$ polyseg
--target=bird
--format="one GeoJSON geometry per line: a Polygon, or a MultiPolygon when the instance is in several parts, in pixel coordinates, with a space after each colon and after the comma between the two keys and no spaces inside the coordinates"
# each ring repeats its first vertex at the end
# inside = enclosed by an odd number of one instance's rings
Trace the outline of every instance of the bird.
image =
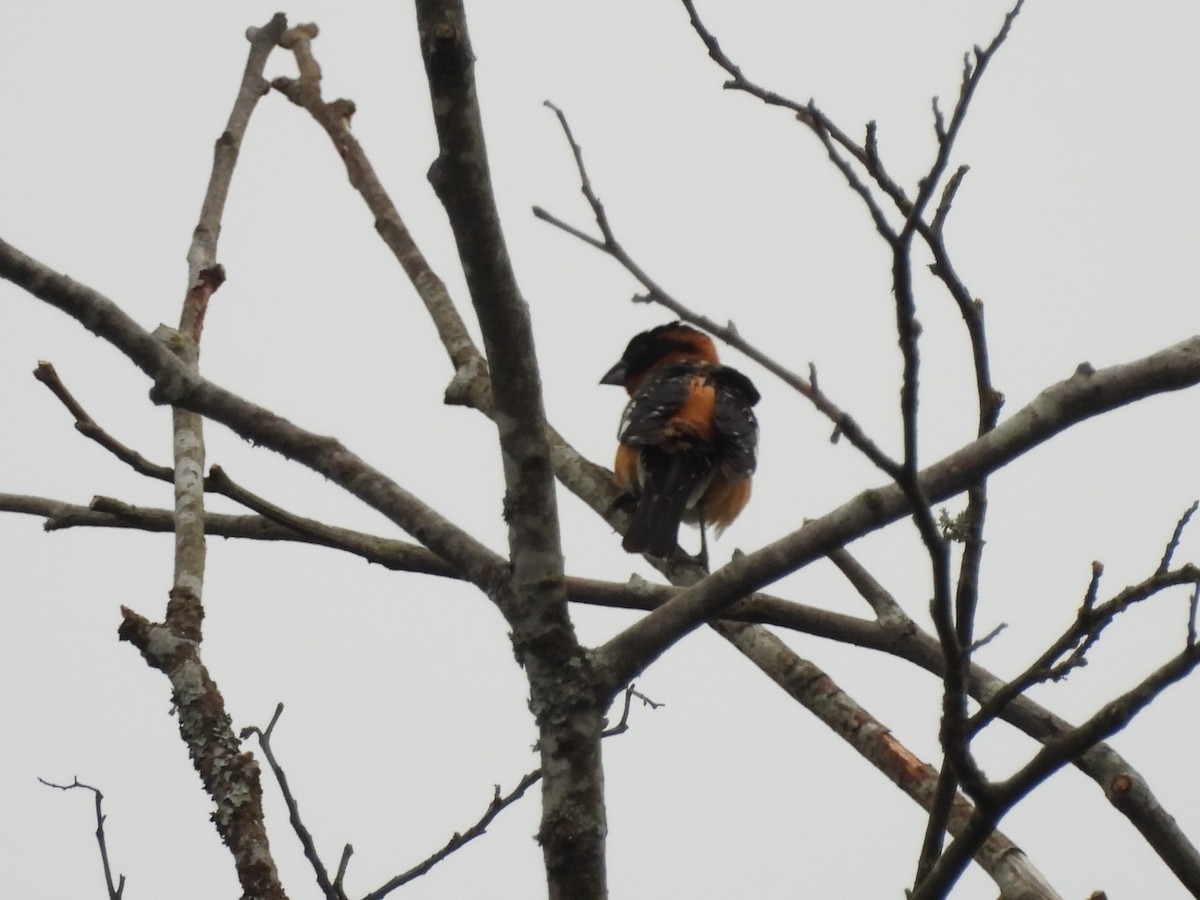
{"type": "Polygon", "coordinates": [[[721,364],[710,336],[677,320],[635,335],[619,361],[603,376],[600,384],[624,386],[630,398],[620,421],[614,472],[617,485],[637,502],[621,546],[627,551],[666,559],[677,545],[680,522],[698,523],[701,530],[701,561],[707,563],[706,525],[713,525],[718,536],[741,512],[749,500],[757,462],[758,422],[752,409],[761,397],[749,378],[735,369],[721,364]]]}

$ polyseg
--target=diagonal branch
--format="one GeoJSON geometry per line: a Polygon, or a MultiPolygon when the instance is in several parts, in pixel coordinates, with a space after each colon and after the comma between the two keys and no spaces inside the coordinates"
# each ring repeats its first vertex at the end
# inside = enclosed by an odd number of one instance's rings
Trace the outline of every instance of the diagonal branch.
{"type": "MultiPolygon", "coordinates": [[[[313,544],[347,552],[389,569],[461,580],[463,576],[438,557],[419,545],[329,525],[285,512],[258,497],[247,505],[272,510],[267,517],[207,513],[205,525],[208,535],[263,541],[286,541],[313,544]]],[[[776,626],[867,648],[896,653],[894,633],[868,620],[850,616],[764,594],[755,594],[731,606],[723,615],[729,619],[776,626]]],[[[46,531],[77,527],[122,528],[153,532],[173,532],[173,513],[168,510],[133,506],[107,497],[96,497],[88,507],[47,498],[0,493],[0,511],[45,517],[46,531]]],[[[623,583],[568,576],[565,581],[570,602],[609,608],[651,611],[680,593],[681,588],[644,582],[623,583]]]]}
{"type": "MultiPolygon", "coordinates": [[[[1145,780],[1135,768],[1109,745],[1099,740],[1072,762],[1101,788],[1109,802],[1126,817],[1184,886],[1200,897],[1200,854],[1180,828],[1175,818],[1160,803],[1145,780]]],[[[940,643],[906,616],[890,596],[871,598],[872,607],[888,607],[887,629],[895,633],[897,640],[889,651],[939,677],[944,677],[946,663],[940,643]]],[[[999,711],[999,717],[1043,745],[1058,740],[1075,731],[1075,727],[1025,695],[1019,695],[999,711]]],[[[1006,683],[972,660],[968,688],[971,696],[985,706],[1005,688],[1006,683]]],[[[886,591],[872,580],[852,576],[851,581],[859,591],[886,595],[886,591]]],[[[838,552],[846,558],[838,565],[852,560],[844,550],[838,552]]]]}
{"type": "MultiPolygon", "coordinates": [[[[204,490],[226,496],[283,527],[275,530],[266,528],[263,520],[252,517],[219,516],[215,528],[209,521],[211,514],[205,514],[205,532],[267,540],[286,540],[303,541],[344,550],[394,569],[454,577],[458,574],[450,565],[423,547],[340,528],[297,515],[269,502],[237,484],[218,466],[214,465],[204,483],[204,490]]],[[[157,465],[116,439],[97,423],[65,386],[51,363],[40,361],[34,375],[59,398],[76,419],[76,429],[105,448],[140,474],[173,483],[174,475],[172,468],[157,465]]],[[[89,510],[101,514],[90,524],[139,527],[149,530],[175,530],[175,515],[162,511],[136,510],[102,498],[94,498],[89,510]]],[[[46,529],[64,527],[62,514],[50,511],[46,529]]],[[[69,525],[82,524],[78,517],[84,514],[79,507],[69,525]]]]}
{"type": "Polygon", "coordinates": [[[992,721],[1015,698],[1037,684],[1061,679],[1071,670],[1086,664],[1085,654],[1117,616],[1134,604],[1144,601],[1171,587],[1190,585],[1194,588],[1200,587],[1200,569],[1187,563],[1178,569],[1156,572],[1138,584],[1127,587],[1103,604],[1093,605],[1100,567],[1096,566],[1086,601],[1077,613],[1075,621],[1023,672],[990,697],[966,724],[970,734],[976,733],[992,721]]]}
{"type": "MultiPolygon", "coordinates": [[[[858,145],[810,100],[804,105],[752,82],[720,46],[716,38],[702,22],[691,0],[682,0],[693,27],[713,59],[731,77],[724,87],[746,93],[770,105],[793,110],[797,119],[816,134],[846,181],[868,207],[879,234],[893,246],[914,228],[928,245],[935,259],[930,269],[941,279],[959,307],[971,339],[982,420],[994,423],[1004,398],[991,387],[983,329],[982,304],[975,300],[952,268],[944,240],[943,228],[953,200],[968,168],[961,165],[948,180],[931,224],[925,221],[918,206],[888,173],[878,152],[876,123],[868,122],[864,144],[858,145]],[[891,227],[867,186],[858,175],[850,161],[858,163],[889,198],[906,221],[901,233],[891,227]]],[[[1022,0],[1006,15],[1001,28],[985,50],[976,49],[977,66],[966,66],[950,128],[945,127],[935,101],[937,153],[927,176],[921,180],[922,205],[926,205],[947,165],[953,144],[986,65],[1005,40],[1022,4],[1022,0]]]]}
{"type": "Polygon", "coordinates": [[[943,897],[973,856],[977,849],[993,830],[1006,812],[1046,779],[1097,744],[1126,726],[1135,716],[1168,687],[1190,674],[1200,663],[1200,647],[1190,641],[1185,649],[1129,691],[1106,704],[1083,724],[1046,743],[1025,767],[994,787],[994,801],[986,810],[978,809],[965,830],[950,845],[926,878],[910,895],[911,900],[933,900],[943,897]]]}
{"type": "MultiPolygon", "coordinates": [[[[918,759],[894,737],[890,730],[851,698],[821,668],[796,654],[766,628],[720,621],[714,625],[715,630],[754,661],[768,677],[852,747],[903,792],[928,811],[933,806],[939,782],[938,771],[918,759]]],[[[1004,897],[1022,897],[1031,900],[1062,900],[1013,842],[994,829],[976,849],[974,859],[995,882],[1004,897]]],[[[956,835],[966,832],[975,810],[964,796],[952,796],[951,812],[946,821],[947,830],[956,835]]]]}
{"type": "MultiPolygon", "coordinates": [[[[939,676],[945,670],[939,644],[907,616],[888,592],[847,551],[839,550],[828,555],[875,610],[880,625],[757,593],[725,611],[725,618],[778,626],[887,653],[939,676]]],[[[1127,817],[1186,887],[1200,892],[1200,857],[1137,771],[1108,745],[1099,743],[1074,762],[1077,767],[1101,787],[1112,804],[1127,817]]],[[[170,532],[172,524],[170,511],[141,509],[98,497],[92,507],[113,510],[108,513],[44,498],[0,494],[0,510],[52,517],[46,527],[121,527],[170,532]]],[[[626,585],[568,577],[568,591],[572,601],[616,608],[651,610],[679,593],[679,588],[642,582],[626,585]]],[[[456,577],[447,566],[423,548],[372,535],[348,531],[361,545],[357,550],[350,544],[336,546],[392,569],[456,577]]],[[[320,543],[315,537],[294,533],[271,521],[254,516],[208,515],[206,525],[210,534],[261,540],[290,540],[320,543]]],[[[998,716],[1031,737],[1044,742],[1074,727],[1023,695],[1001,710],[998,716]]],[[[1003,688],[1004,682],[972,662],[970,686],[971,696],[985,704],[1003,688]]],[[[755,642],[740,641],[737,648],[760,667],[766,667],[755,642]]]]}
{"type": "Polygon", "coordinates": [[[470,582],[489,590],[502,575],[504,565],[498,556],[332,438],[312,434],[273,412],[239,397],[190,371],[164,346],[110,300],[94,290],[52,270],[0,239],[0,275],[78,320],[84,326],[116,347],[156,382],[151,399],[191,409],[225,425],[243,437],[305,465],[362,499],[465,574],[470,582]]]}
{"type": "Polygon", "coordinates": [[[44,384],[63,404],[74,417],[76,430],[101,446],[138,473],[162,481],[173,482],[174,474],[172,468],[152,463],[139,453],[117,440],[96,422],[64,385],[52,364],[46,361],[39,361],[33,374],[36,379],[44,384]]]}
{"type": "Polygon", "coordinates": [[[501,796],[499,784],[495,786],[494,795],[483,815],[469,828],[462,832],[456,832],[443,847],[415,866],[391,879],[387,882],[364,896],[363,900],[380,900],[391,892],[423,875],[446,858],[486,832],[489,825],[503,810],[520,799],[528,789],[539,782],[542,777],[542,769],[537,769],[526,774],[508,794],[501,796]]]}
{"type": "MultiPolygon", "coordinates": [[[[314,57],[311,45],[318,33],[317,25],[307,24],[290,29],[281,39],[281,45],[295,53],[299,70],[299,78],[276,78],[271,85],[294,103],[305,109],[326,132],[342,160],[351,184],[360,195],[373,215],[376,230],[401,266],[425,306],[456,371],[465,373],[486,372],[486,367],[451,299],[445,284],[432,268],[417,244],[350,127],[356,107],[352,100],[342,99],[326,102],[322,97],[321,70],[314,57]]],[[[470,378],[473,402],[485,409],[490,407],[490,392],[485,379],[470,378]]]]}
{"type": "MultiPolygon", "coordinates": [[[[732,602],[854,540],[910,513],[911,500],[903,489],[894,484],[866,491],[824,516],[806,523],[802,528],[724,567],[610,640],[597,654],[609,684],[625,684],[674,642],[710,618],[716,617],[732,602]]],[[[1137,361],[1100,370],[1083,364],[1071,378],[1046,388],[1025,407],[993,430],[918,473],[918,484],[929,503],[945,500],[1064,430],[1091,417],[1161,392],[1183,389],[1200,383],[1200,339],[1199,335],[1137,361]]]]}
{"type": "Polygon", "coordinates": [[[648,292],[647,297],[634,299],[659,304],[683,320],[696,325],[748,356],[805,397],[835,425],[834,439],[843,436],[879,468],[893,477],[901,468],[866,435],[856,421],[818,388],[814,369],[808,381],[786,368],[743,339],[732,322],[724,326],[691,310],[671,295],[634,260],[615,235],[602,202],[593,187],[584,163],[582,148],[576,140],[564,112],[548,100],[544,104],[554,112],[560,123],[574,157],[582,191],[592,210],[593,216],[602,236],[599,240],[572,226],[540,207],[533,207],[534,216],[585,242],[610,256],[626,269],[648,292]]]}
{"type": "MultiPolygon", "coordinates": [[[[350,100],[323,101],[320,88],[320,69],[313,58],[311,42],[316,33],[316,26],[298,26],[286,41],[300,60],[300,77],[296,79],[277,78],[272,85],[302,107],[324,128],[345,166],[349,179],[373,214],[378,232],[401,264],[430,315],[457,374],[446,391],[446,403],[469,405],[495,420],[488,366],[473,342],[445,286],[421,252],[366,155],[364,148],[350,130],[350,117],[356,107],[350,100]]],[[[622,531],[627,515],[613,504],[620,492],[612,484],[611,473],[581,456],[555,429],[547,425],[546,433],[555,474],[567,488],[593,506],[615,528],[622,531]]]]}
{"type": "MultiPolygon", "coordinates": [[[[241,731],[243,741],[252,735],[256,736],[279,787],[289,813],[290,822],[314,871],[317,882],[327,900],[346,900],[347,896],[342,886],[343,876],[353,849],[349,844],[344,848],[337,875],[331,881],[310,833],[300,817],[298,802],[291,790],[285,772],[279,763],[271,747],[271,736],[283,710],[283,704],[279,703],[266,729],[250,726],[241,731]]],[[[396,889],[425,874],[437,864],[476,838],[484,834],[491,823],[503,810],[520,799],[529,788],[541,779],[542,774],[540,768],[525,775],[508,795],[501,796],[499,786],[495,786],[495,795],[480,819],[463,832],[456,832],[443,847],[415,866],[391,879],[365,896],[362,900],[379,900],[396,889]]]]}
{"type": "Polygon", "coordinates": [[[1013,24],[1023,5],[1024,0],[1016,0],[1015,4],[1005,16],[1000,28],[986,49],[975,48],[975,62],[972,67],[968,56],[964,61],[964,77],[949,127],[943,127],[942,119],[935,100],[934,105],[938,150],[935,160],[926,177],[922,179],[917,196],[908,212],[901,238],[914,233],[926,207],[937,189],[948,164],[955,140],[965,119],[971,100],[989,62],[1006,40],[1013,24]]]}

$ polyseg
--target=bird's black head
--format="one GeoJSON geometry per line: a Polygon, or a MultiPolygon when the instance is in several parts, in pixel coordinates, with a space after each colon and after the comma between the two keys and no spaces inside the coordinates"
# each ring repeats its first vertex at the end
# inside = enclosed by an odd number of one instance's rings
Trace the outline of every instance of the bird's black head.
{"type": "Polygon", "coordinates": [[[712,340],[705,334],[679,321],[675,321],[638,334],[629,343],[620,361],[602,378],[600,383],[625,386],[631,393],[647,372],[659,365],[682,360],[691,360],[718,363],[718,357],[712,340]]]}

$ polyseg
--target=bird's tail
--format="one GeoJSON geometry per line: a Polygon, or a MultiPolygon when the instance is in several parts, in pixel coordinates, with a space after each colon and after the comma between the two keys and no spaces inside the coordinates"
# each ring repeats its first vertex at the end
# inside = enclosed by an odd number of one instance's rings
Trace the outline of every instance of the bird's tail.
{"type": "Polygon", "coordinates": [[[644,481],[638,503],[625,535],[622,546],[627,552],[648,554],[657,557],[668,557],[677,544],[679,527],[689,504],[699,493],[705,479],[711,473],[711,462],[695,451],[665,452],[650,448],[643,448],[643,455],[659,455],[657,460],[643,458],[644,466],[644,481]]]}

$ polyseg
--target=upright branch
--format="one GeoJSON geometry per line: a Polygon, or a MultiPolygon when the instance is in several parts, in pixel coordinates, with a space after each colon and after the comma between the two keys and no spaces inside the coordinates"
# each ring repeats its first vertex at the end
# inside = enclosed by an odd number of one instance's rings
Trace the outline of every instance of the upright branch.
{"type": "MultiPolygon", "coordinates": [[[[918,223],[923,217],[924,210],[938,188],[949,161],[955,140],[965,119],[971,100],[989,62],[1008,36],[1013,23],[1021,10],[1024,0],[1018,0],[1005,16],[1002,25],[987,48],[981,49],[977,46],[974,50],[975,61],[973,66],[969,54],[964,57],[964,71],[958,99],[948,127],[944,123],[936,98],[933,102],[938,149],[935,160],[928,173],[921,181],[917,195],[909,212],[900,238],[916,233],[918,223]]],[[[945,218],[944,210],[952,199],[958,183],[952,182],[944,196],[939,222],[945,218]]]]}
{"type": "MultiPolygon", "coordinates": [[[[285,706],[279,702],[265,730],[252,725],[242,729],[239,736],[244,741],[253,736],[257,738],[261,750],[278,785],[288,811],[290,823],[302,847],[304,855],[312,867],[318,885],[327,900],[348,900],[341,886],[341,872],[335,881],[331,881],[311,835],[301,818],[298,803],[290,788],[285,772],[276,759],[271,744],[271,739],[285,706]]],[[[347,844],[345,858],[346,860],[353,849],[347,844]]]]}
{"type": "MultiPolygon", "coordinates": [[[[201,658],[205,553],[204,471],[203,417],[195,410],[173,408],[175,574],[163,623],[156,624],[124,607],[119,636],[137,646],[148,663],[169,676],[181,734],[206,789],[217,806],[212,818],[223,841],[230,847],[245,898],[285,898],[271,853],[263,820],[260,771],[251,754],[242,751],[220,693],[201,658]]],[[[265,27],[248,32],[251,48],[239,92],[226,128],[216,144],[212,174],[188,254],[188,284],[177,330],[161,327],[155,334],[179,360],[185,372],[198,377],[199,345],[210,297],[224,280],[224,271],[215,259],[221,219],[239,149],[251,112],[267,88],[262,73],[268,56],[287,23],[280,13],[265,27]]]]}
{"type": "Polygon", "coordinates": [[[538,725],[543,777],[543,810],[539,839],[543,847],[550,898],[606,897],[605,848],[606,825],[600,752],[603,715],[613,694],[596,691],[588,655],[578,643],[568,615],[552,464],[528,308],[518,289],[502,232],[491,183],[465,13],[461,0],[416,0],[418,29],[440,150],[428,176],[448,215],[487,352],[506,488],[505,514],[509,527],[511,578],[497,588],[497,599],[512,628],[514,648],[528,675],[532,709],[538,725]]]}
{"type": "Polygon", "coordinates": [[[960,309],[971,344],[979,403],[977,436],[995,427],[1002,398],[991,386],[981,304],[975,302],[952,268],[944,241],[943,228],[955,195],[967,170],[959,166],[943,187],[941,183],[972,98],[990,59],[1004,42],[1024,0],[1019,0],[1005,17],[1001,27],[986,49],[975,48],[974,65],[968,55],[957,101],[948,125],[935,97],[933,104],[936,152],[927,174],[919,181],[913,200],[891,176],[880,158],[876,123],[868,123],[864,143],[856,143],[811,101],[803,105],[753,83],[721,48],[716,38],[703,24],[692,0],[683,0],[693,27],[705,45],[711,58],[731,76],[725,87],[745,92],[768,104],[789,109],[818,136],[834,164],[867,207],[878,233],[890,247],[897,333],[903,361],[900,402],[903,431],[902,467],[893,475],[910,500],[913,520],[929,553],[932,577],[932,614],[946,660],[942,741],[950,765],[945,767],[941,800],[931,815],[920,869],[923,873],[938,847],[957,779],[962,779],[970,793],[980,799],[985,782],[970,752],[965,728],[967,683],[987,502],[985,477],[969,486],[963,556],[957,590],[952,590],[948,541],[938,527],[918,479],[919,339],[920,332],[912,272],[913,237],[920,234],[934,255],[933,273],[940,278],[960,309]],[[903,218],[901,227],[892,225],[866,179],[875,183],[903,218]],[[925,211],[939,189],[942,196],[931,221],[926,220],[925,211]]]}
{"type": "MultiPolygon", "coordinates": [[[[533,590],[550,602],[535,601],[535,605],[566,609],[561,590],[562,560],[539,373],[528,309],[513,272],[493,194],[483,130],[473,75],[474,60],[462,4],[454,2],[417,2],[419,27],[440,149],[428,176],[450,219],[474,308],[480,323],[490,367],[507,494],[505,508],[511,544],[514,585],[518,591],[533,590]]],[[[566,621],[560,616],[554,628],[566,621]]]]}

